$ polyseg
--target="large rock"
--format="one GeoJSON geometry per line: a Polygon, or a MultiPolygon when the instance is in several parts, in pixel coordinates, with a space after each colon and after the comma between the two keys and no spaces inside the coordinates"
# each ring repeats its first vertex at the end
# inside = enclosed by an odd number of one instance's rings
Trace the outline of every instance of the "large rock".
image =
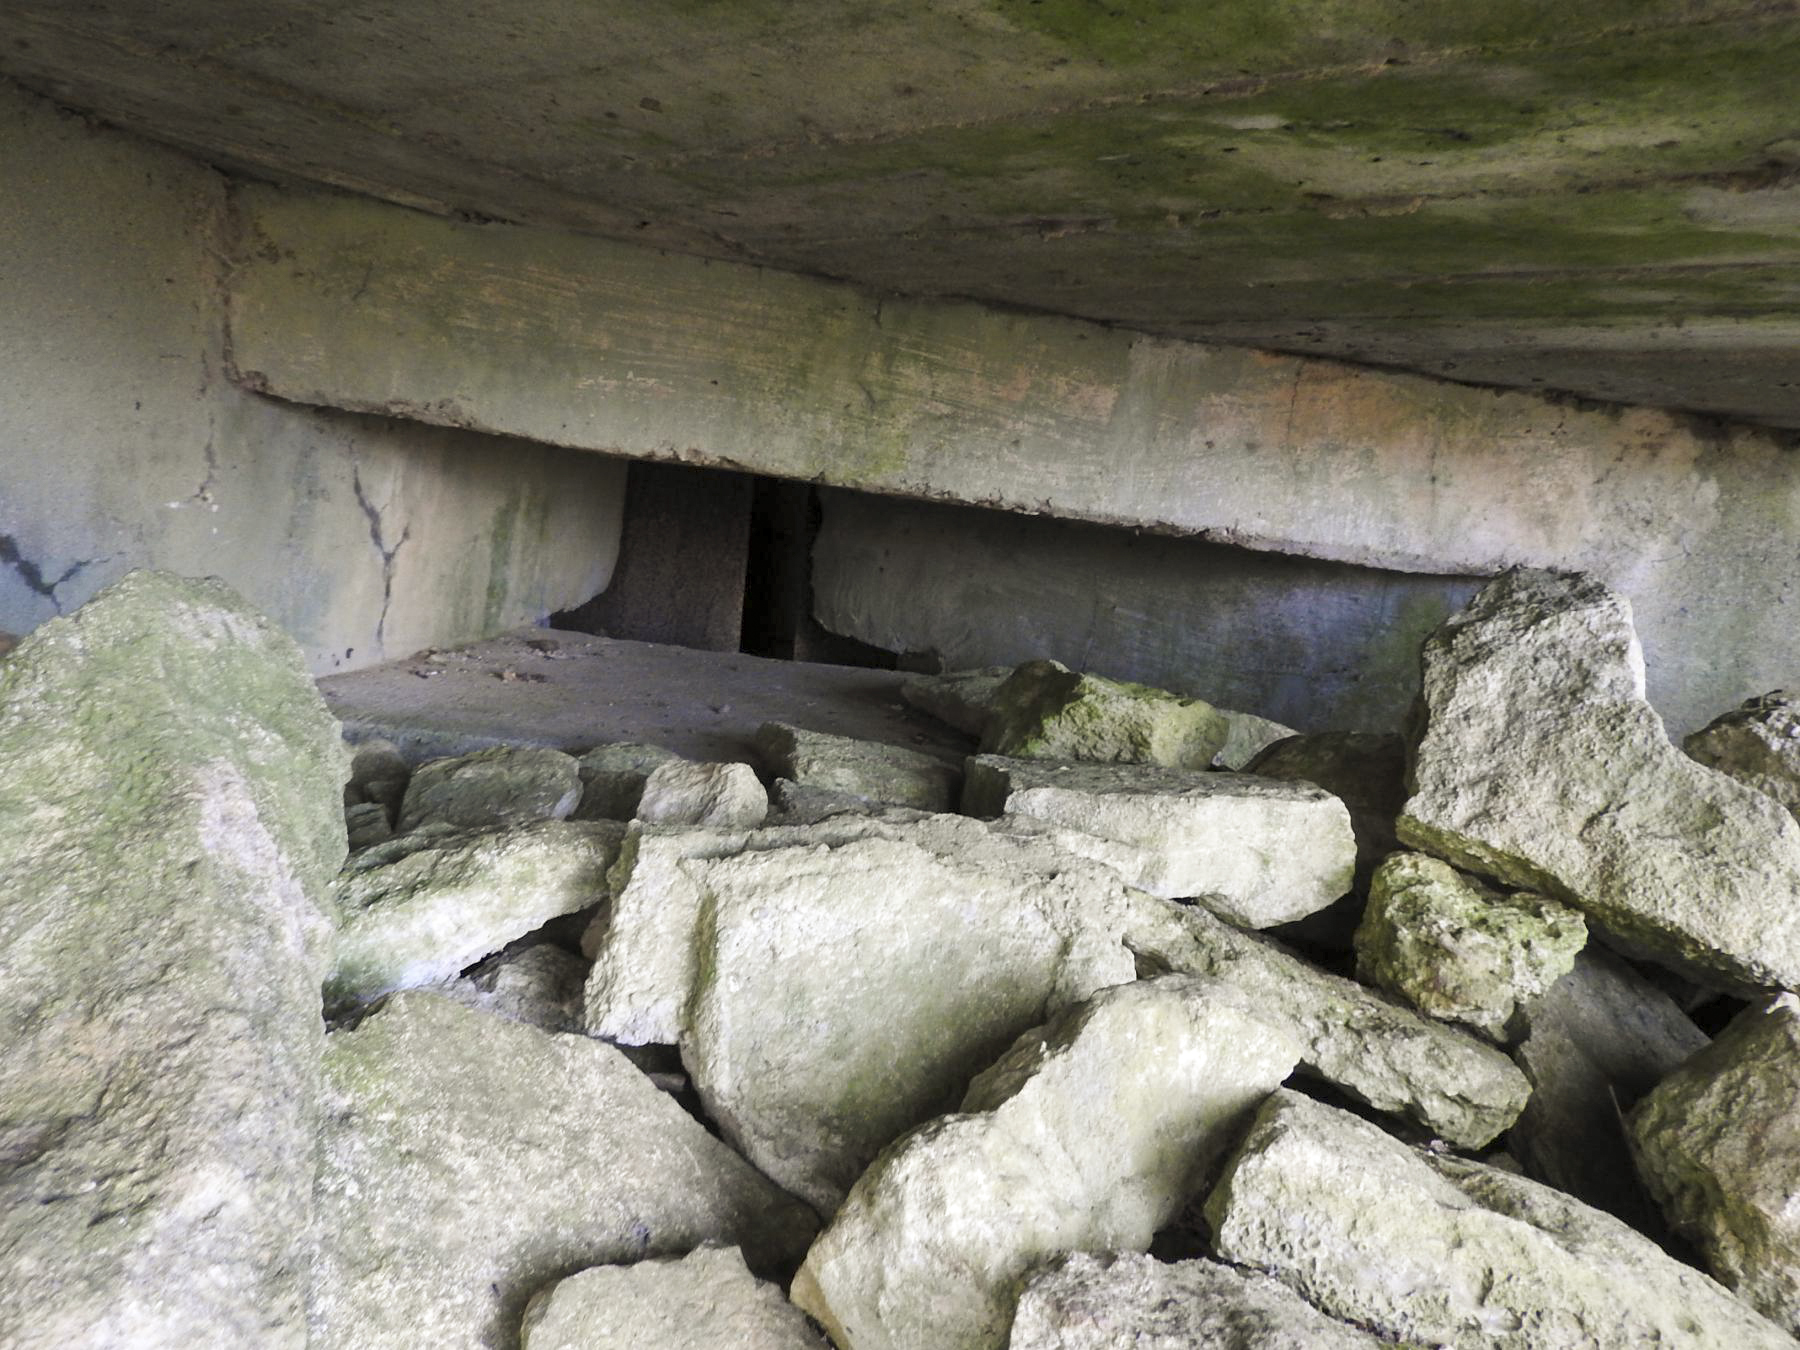
{"type": "Polygon", "coordinates": [[[1170,1264],[1139,1254],[1081,1252],[1059,1259],[1032,1276],[1018,1303],[1008,1343],[1009,1350],[1373,1350],[1386,1343],[1364,1331],[1327,1317],[1276,1279],[1197,1258],[1170,1264]]]}
{"type": "Polygon", "coordinates": [[[1669,996],[1612,954],[1591,946],[1527,1015],[1528,1034],[1513,1054],[1533,1086],[1530,1100],[1509,1133],[1508,1146],[1530,1176],[1608,1212],[1648,1235],[1660,1234],[1664,1224],[1634,1171],[1621,1115],[1709,1040],[1669,996]]]}
{"type": "Polygon", "coordinates": [[[1255,1107],[1293,1067],[1297,1047],[1239,992],[1221,983],[1174,976],[1111,987],[1024,1037],[970,1087],[960,1113],[925,1124],[895,1144],[870,1167],[811,1250],[793,1285],[792,1298],[826,1327],[841,1350],[965,1350],[1004,1346],[1022,1279],[1035,1264],[1064,1251],[1091,1249],[1143,1250],[1182,1205],[1255,1107]]]}
{"type": "Polygon", "coordinates": [[[1514,570],[1493,582],[1428,640],[1424,649],[1423,732],[1417,749],[1414,788],[1398,826],[1404,842],[1462,867],[1571,903],[1627,947],[1733,987],[1800,986],[1800,824],[1774,799],[1690,760],[1669,743],[1660,719],[1643,698],[1643,661],[1626,600],[1586,577],[1514,570]]]}
{"type": "Polygon", "coordinates": [[[549,1035],[529,1026],[467,1009],[433,993],[397,994],[356,1029],[331,1035],[324,1063],[332,1097],[319,1148],[318,1210],[321,1247],[312,1290],[312,1350],[513,1348],[528,1298],[551,1281],[584,1267],[682,1253],[707,1240],[741,1245],[755,1269],[779,1269],[802,1250],[817,1224],[804,1206],[784,1195],[713,1137],[612,1047],[586,1037],[549,1035]]]}
{"type": "Polygon", "coordinates": [[[577,760],[561,751],[544,747],[502,746],[424,763],[411,775],[395,827],[402,834],[429,824],[442,824],[458,829],[490,829],[565,818],[571,814],[583,796],[577,760]]]}
{"type": "Polygon", "coordinates": [[[651,824],[714,826],[739,829],[755,828],[763,823],[769,808],[769,797],[750,765],[732,762],[693,762],[676,759],[661,763],[647,775],[633,816],[651,824]]]}
{"type": "Polygon", "coordinates": [[[72,616],[42,625],[0,669],[0,1154],[0,1344],[16,1347],[304,1346],[303,1281],[310,1258],[312,1154],[322,1036],[318,992],[332,936],[326,886],[346,853],[342,792],[349,756],[293,642],[221,584],[138,571],[107,588],[72,616]]]}
{"type": "Polygon", "coordinates": [[[962,770],[929,754],[881,742],[855,739],[772,722],[761,725],[755,737],[756,750],[769,774],[804,786],[834,790],[877,803],[887,803],[932,812],[952,811],[961,788],[962,770]]]}
{"type": "Polygon", "coordinates": [[[1350,1114],[1283,1090],[1266,1103],[1205,1207],[1217,1251],[1227,1261],[1269,1272],[1326,1312],[1395,1339],[1474,1350],[1552,1350],[1556,1347],[1686,1346],[1736,1350],[1793,1345],[1787,1336],[1718,1286],[1615,1219],[1539,1183],[1478,1163],[1408,1147],[1350,1114]]]}
{"type": "Polygon", "coordinates": [[[539,942],[498,953],[454,980],[432,987],[438,992],[466,1006],[555,1033],[581,1033],[584,1029],[583,992],[589,963],[550,942],[539,942]]]}
{"type": "Polygon", "coordinates": [[[1256,776],[1311,783],[1345,802],[1357,847],[1355,889],[1366,894],[1377,865],[1399,846],[1395,824],[1406,799],[1405,774],[1406,746],[1403,738],[1395,734],[1329,732],[1289,736],[1268,745],[1243,766],[1243,772],[1256,776]]]}
{"type": "Polygon", "coordinates": [[[1800,819],[1800,700],[1781,689],[1749,700],[1686,738],[1682,745],[1687,754],[1700,763],[1724,773],[1772,797],[1800,819]]]}
{"type": "Polygon", "coordinates": [[[1467,1025],[1500,1042],[1516,1038],[1524,1032],[1523,1012],[1572,967],[1588,936],[1580,915],[1555,901],[1526,892],[1502,895],[1459,873],[1442,861],[1413,853],[1396,853],[1375,872],[1368,904],[1355,938],[1360,978],[1398,995],[1430,1016],[1467,1025]]]}
{"type": "Polygon", "coordinates": [[[1397,1005],[1357,983],[1318,969],[1265,938],[1235,929],[1200,908],[1149,901],[1135,910],[1126,940],[1144,968],[1214,976],[1240,987],[1289,1027],[1302,1043],[1302,1068],[1381,1111],[1401,1115],[1460,1148],[1484,1148],[1516,1119],[1529,1096],[1529,1083],[1505,1054],[1471,1036],[1397,1005]]]}
{"type": "Polygon", "coordinates": [[[682,762],[680,757],[666,748],[650,744],[626,742],[601,745],[581,756],[576,764],[583,791],[573,818],[582,820],[605,819],[628,821],[634,818],[650,774],[665,764],[682,762]]]}
{"type": "Polygon", "coordinates": [[[1322,909],[1351,888],[1356,847],[1348,813],[1341,801],[1315,786],[1225,773],[1195,773],[1136,765],[1053,763],[983,755],[968,760],[963,805],[969,815],[1022,815],[1126,843],[1140,850],[1147,866],[1125,879],[1152,894],[1169,898],[1198,898],[1233,922],[1257,928],[1293,921],[1322,909]]]}
{"type": "Polygon", "coordinates": [[[824,1350],[824,1343],[776,1285],[755,1279],[735,1248],[706,1246],[684,1257],[646,1260],[634,1264],[595,1267],[561,1280],[535,1296],[528,1305],[522,1323],[521,1350],[824,1350]]]}
{"type": "Polygon", "coordinates": [[[1208,703],[1145,686],[1074,672],[1052,660],[1025,662],[995,691],[993,712],[982,737],[981,750],[1010,757],[1148,764],[1195,770],[1209,769],[1231,734],[1227,716],[1208,703]]]}
{"type": "Polygon", "coordinates": [[[443,981],[554,918],[598,903],[605,894],[607,872],[615,860],[626,827],[613,821],[544,821],[518,828],[437,836],[396,861],[345,871],[336,888],[342,926],[326,994],[333,1006],[363,1000],[391,991],[443,981]]]}
{"type": "Polygon", "coordinates": [[[1629,1116],[1629,1128],[1643,1177],[1677,1230],[1697,1242],[1712,1272],[1760,1311],[1800,1336],[1800,1114],[1800,995],[1785,993],[1741,1013],[1711,1045],[1701,1050],[1646,1097],[1629,1116]]]}

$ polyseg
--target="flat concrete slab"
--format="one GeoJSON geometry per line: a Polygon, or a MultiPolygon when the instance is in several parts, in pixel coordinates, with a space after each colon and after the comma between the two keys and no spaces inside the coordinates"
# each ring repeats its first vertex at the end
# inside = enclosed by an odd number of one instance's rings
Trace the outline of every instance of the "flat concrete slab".
{"type": "Polygon", "coordinates": [[[522,628],[488,640],[319,680],[325,699],[353,741],[386,736],[415,761],[503,744],[541,745],[576,751],[616,741],[650,741],[693,759],[754,761],[752,737],[764,721],[780,721],[814,730],[886,742],[929,753],[959,765],[975,741],[912,709],[898,695],[903,672],[786,661],[630,641],[544,628],[522,628]]]}

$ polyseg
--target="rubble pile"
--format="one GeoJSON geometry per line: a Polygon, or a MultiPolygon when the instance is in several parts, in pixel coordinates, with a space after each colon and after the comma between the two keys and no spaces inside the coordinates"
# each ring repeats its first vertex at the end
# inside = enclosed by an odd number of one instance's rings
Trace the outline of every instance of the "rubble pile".
{"type": "Polygon", "coordinates": [[[854,1350],[1101,1350],[1289,1346],[1796,1346],[1800,1320],[1800,719],[1784,694],[1752,700],[1676,748],[1643,695],[1643,664],[1626,601],[1590,578],[1518,570],[1497,578],[1425,644],[1423,696],[1407,738],[1311,732],[1046,662],[909,679],[904,696],[970,736],[967,761],[770,722],[744,762],[695,763],[656,745],[502,746],[420,763],[377,739],[346,747],[291,643],[218,584],[139,572],[25,638],[0,666],[0,1345],[23,1346],[475,1347],[520,1350],[729,1346],[854,1350]]]}

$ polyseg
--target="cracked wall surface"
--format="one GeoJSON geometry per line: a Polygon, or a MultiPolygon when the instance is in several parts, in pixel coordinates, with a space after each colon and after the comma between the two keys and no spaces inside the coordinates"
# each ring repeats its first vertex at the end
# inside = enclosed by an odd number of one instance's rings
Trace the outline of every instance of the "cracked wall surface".
{"type": "Polygon", "coordinates": [[[606,585],[617,549],[624,465],[522,441],[267,400],[224,380],[221,231],[226,183],[190,159],[81,122],[0,83],[0,372],[0,631],[19,633],[73,607],[131,567],[150,565],[225,578],[296,635],[317,671],[361,666],[423,647],[473,639],[583,601],[606,585]]]}

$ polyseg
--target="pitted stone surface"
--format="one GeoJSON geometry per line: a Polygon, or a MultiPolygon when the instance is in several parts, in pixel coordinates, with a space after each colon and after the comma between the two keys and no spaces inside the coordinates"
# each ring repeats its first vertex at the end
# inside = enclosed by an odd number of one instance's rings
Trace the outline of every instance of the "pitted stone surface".
{"type": "Polygon", "coordinates": [[[1800,819],[1800,698],[1783,690],[1776,690],[1748,701],[1684,739],[1683,748],[1690,757],[1770,796],[1800,819]]]}
{"type": "Polygon", "coordinates": [[[754,770],[744,763],[700,763],[672,759],[657,766],[647,775],[634,812],[635,818],[651,824],[713,826],[732,829],[749,829],[762,825],[769,809],[769,798],[754,770]]]}

